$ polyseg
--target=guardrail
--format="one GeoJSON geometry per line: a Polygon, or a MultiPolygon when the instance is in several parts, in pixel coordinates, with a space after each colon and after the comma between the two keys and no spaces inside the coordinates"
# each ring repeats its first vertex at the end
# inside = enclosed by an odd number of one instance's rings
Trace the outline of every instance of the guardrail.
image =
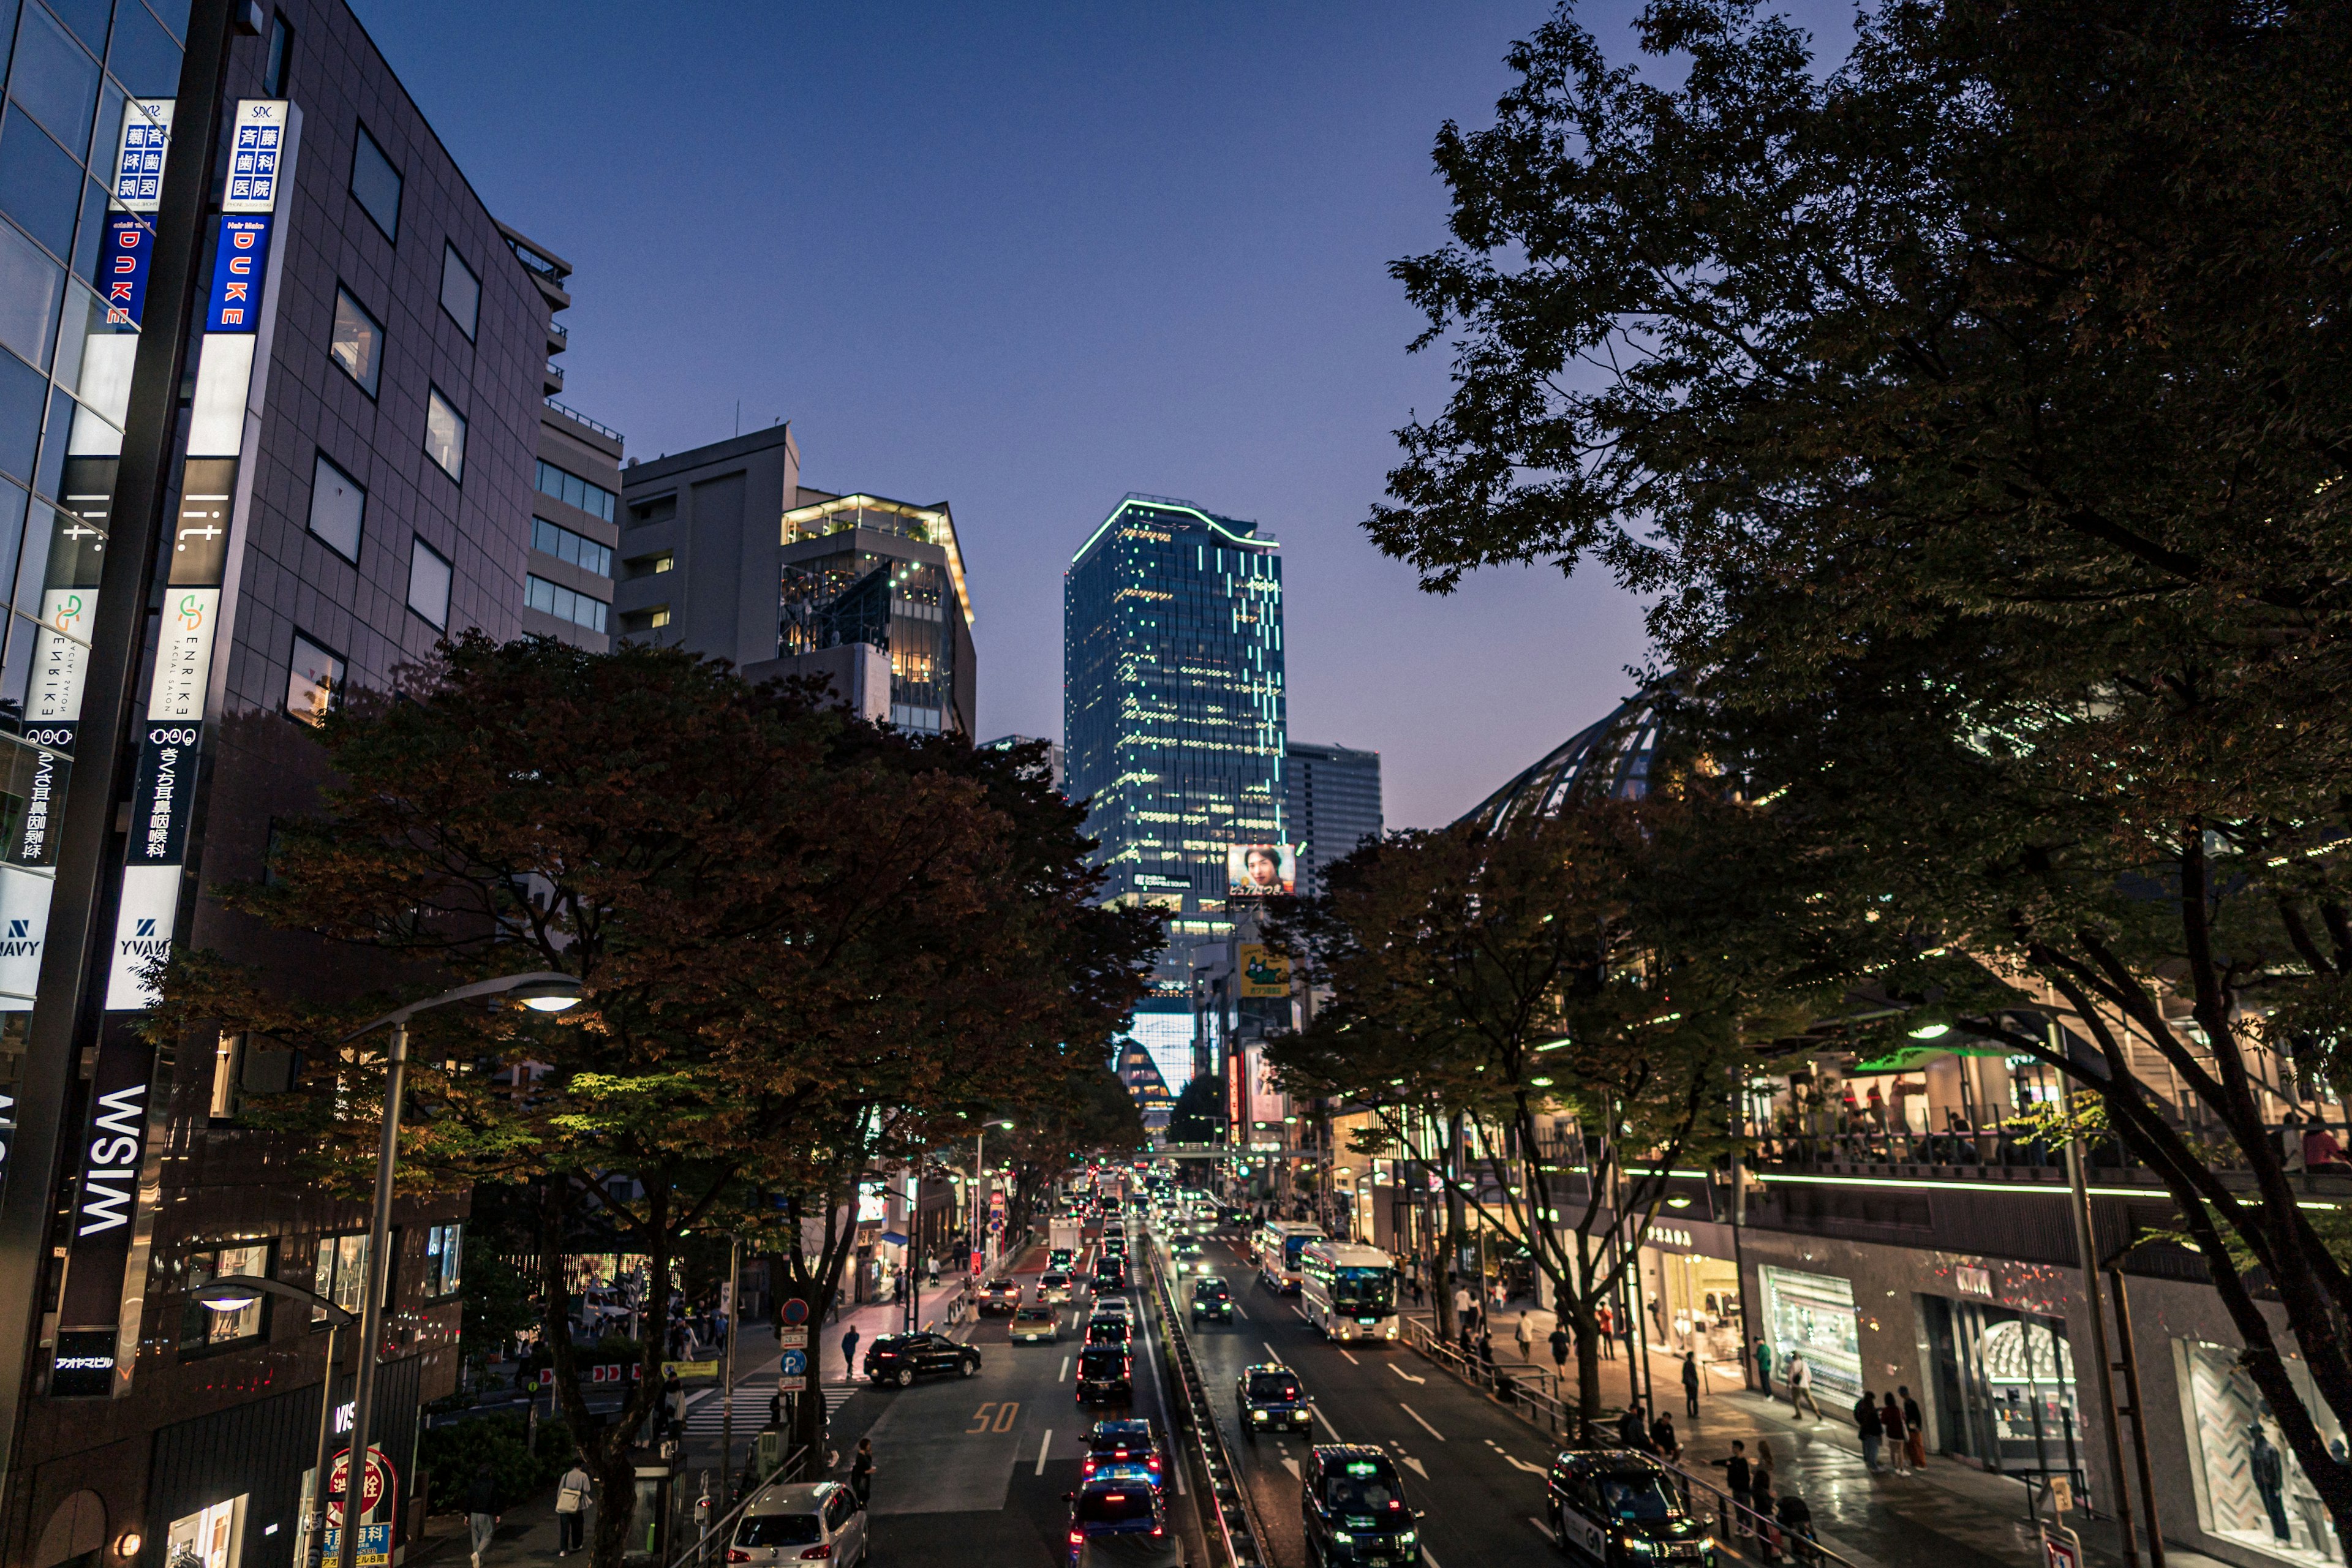
{"type": "Polygon", "coordinates": [[[1222,1550],[1228,1568],[1260,1568],[1269,1561],[1263,1527],[1225,1442],[1177,1310],[1177,1305],[1155,1241],[1147,1245],[1152,1284],[1150,1305],[1159,1320],[1165,1353],[1161,1362],[1177,1391],[1171,1419],[1181,1421],[1192,1440],[1190,1448],[1202,1492],[1212,1500],[1210,1545],[1222,1550]]]}
{"type": "Polygon", "coordinates": [[[1438,1339],[1423,1321],[1408,1317],[1403,1320],[1403,1337],[1409,1347],[1465,1382],[1483,1390],[1558,1439],[1565,1440],[1581,1426],[1578,1415],[1562,1399],[1543,1391],[1538,1384],[1548,1375],[1539,1373],[1525,1377],[1462,1354],[1458,1349],[1438,1339]]]}

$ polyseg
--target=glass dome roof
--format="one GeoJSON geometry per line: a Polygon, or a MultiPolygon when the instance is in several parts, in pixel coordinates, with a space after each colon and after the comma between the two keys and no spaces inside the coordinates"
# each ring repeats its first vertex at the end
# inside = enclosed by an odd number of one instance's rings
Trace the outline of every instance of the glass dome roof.
{"type": "Polygon", "coordinates": [[[1645,795],[1659,727],[1652,692],[1644,691],[1576,734],[1491,795],[1463,819],[1494,832],[1508,831],[1515,822],[1555,815],[1572,791],[1591,799],[1634,800],[1645,795]]]}

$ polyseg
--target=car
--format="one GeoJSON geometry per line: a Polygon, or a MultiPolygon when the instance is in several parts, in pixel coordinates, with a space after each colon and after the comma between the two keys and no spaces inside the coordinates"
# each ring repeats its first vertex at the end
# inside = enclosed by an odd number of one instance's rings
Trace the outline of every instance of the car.
{"type": "Polygon", "coordinates": [[[1057,1342],[1059,1337],[1059,1314],[1049,1306],[1034,1305],[1017,1309],[1008,1327],[1008,1340],[1013,1342],[1030,1343],[1057,1342]]]}
{"type": "Polygon", "coordinates": [[[1087,1434],[1087,1450],[1082,1464],[1082,1479],[1091,1481],[1100,1476],[1136,1474],[1155,1486],[1164,1484],[1164,1454],[1149,1419],[1130,1418],[1097,1421],[1087,1434]]]}
{"type": "Polygon", "coordinates": [[[1131,1477],[1113,1477],[1088,1481],[1069,1496],[1068,1561],[1078,1568],[1116,1563],[1122,1568],[1179,1568],[1183,1560],[1181,1538],[1169,1528],[1166,1501],[1159,1487],[1139,1482],[1131,1477]]]}
{"type": "Polygon", "coordinates": [[[1105,1257],[1097,1260],[1093,1278],[1093,1288],[1098,1293],[1124,1290],[1126,1271],[1123,1262],[1116,1258],[1105,1257]]]}
{"type": "Polygon", "coordinates": [[[1246,1367],[1236,1380],[1236,1396],[1241,1427],[1254,1440],[1259,1433],[1311,1429],[1312,1419],[1311,1404],[1293,1371],[1278,1363],[1262,1363],[1246,1367]]]}
{"type": "Polygon", "coordinates": [[[1223,1227],[1246,1229],[1254,1223],[1251,1212],[1246,1209],[1228,1206],[1221,1210],[1218,1216],[1219,1223],[1223,1227]]]}
{"type": "Polygon", "coordinates": [[[1365,1568],[1402,1568],[1420,1560],[1419,1512],[1407,1506],[1400,1476],[1385,1451],[1370,1445],[1332,1445],[1313,1446],[1302,1472],[1301,1519],[1310,1560],[1324,1564],[1359,1564],[1365,1568]]]}
{"type": "Polygon", "coordinates": [[[1204,1248],[1200,1241],[1186,1237],[1173,1241],[1169,1251],[1174,1262],[1176,1273],[1198,1272],[1209,1267],[1204,1258],[1204,1248]]]}
{"type": "Polygon", "coordinates": [[[1079,1351],[1076,1373],[1076,1399],[1079,1405],[1114,1404],[1124,1406],[1132,1399],[1132,1362],[1126,1346],[1112,1344],[1089,1344],[1079,1351]]]}
{"type": "Polygon", "coordinates": [[[1070,1274],[1059,1271],[1049,1271],[1040,1276],[1037,1287],[1036,1299],[1040,1303],[1067,1303],[1073,1299],[1075,1289],[1070,1274]]]}
{"type": "Polygon", "coordinates": [[[1124,1314],[1098,1313],[1089,1318],[1086,1329],[1085,1342],[1087,1345],[1112,1344],[1123,1347],[1129,1344],[1132,1336],[1131,1325],[1124,1314]]]}
{"type": "Polygon", "coordinates": [[[1610,1568],[1653,1568],[1666,1563],[1717,1568],[1716,1542],[1704,1522],[1687,1515],[1664,1468],[1652,1457],[1631,1449],[1569,1450],[1557,1456],[1547,1475],[1547,1506],[1554,1538],[1563,1548],[1610,1568]]]}
{"type": "Polygon", "coordinates": [[[725,1553],[726,1563],[754,1565],[818,1560],[843,1564],[845,1568],[863,1568],[870,1554],[866,1516],[848,1487],[835,1480],[812,1483],[775,1483],[765,1488],[751,1500],[736,1526],[725,1553]]]}
{"type": "Polygon", "coordinates": [[[1122,1236],[1107,1237],[1102,1245],[1104,1255],[1123,1259],[1127,1258],[1129,1250],[1126,1238],[1122,1236]]]}
{"type": "Polygon", "coordinates": [[[1095,1303],[1093,1310],[1096,1315],[1111,1314],[1125,1316],[1129,1312],[1129,1303],[1123,1295],[1105,1295],[1095,1303]]]}
{"type": "Polygon", "coordinates": [[[977,1290],[977,1315],[1013,1315],[1023,1302],[1023,1288],[1018,1281],[1010,1279],[983,1282],[977,1290]]]}
{"type": "Polygon", "coordinates": [[[876,1384],[910,1385],[919,1376],[953,1373],[965,1377],[975,1375],[982,1368],[981,1352],[936,1333],[920,1331],[880,1336],[870,1344],[864,1360],[864,1373],[876,1384]]]}
{"type": "Polygon", "coordinates": [[[1055,1247],[1048,1253],[1047,1272],[1066,1273],[1071,1268],[1075,1259],[1075,1250],[1070,1247],[1055,1247]]]}
{"type": "Polygon", "coordinates": [[[1206,1318],[1228,1323],[1234,1321],[1234,1310],[1229,1289],[1222,1277],[1204,1276],[1194,1280],[1190,1300],[1190,1318],[1195,1324],[1206,1318]]]}

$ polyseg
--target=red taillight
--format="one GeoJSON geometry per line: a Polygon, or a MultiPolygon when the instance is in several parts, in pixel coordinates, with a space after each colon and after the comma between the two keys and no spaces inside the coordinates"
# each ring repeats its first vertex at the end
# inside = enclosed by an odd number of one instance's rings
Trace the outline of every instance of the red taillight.
{"type": "Polygon", "coordinates": [[[1070,1533],[1069,1542],[1072,1546],[1082,1546],[1085,1541],[1085,1535],[1083,1531],[1078,1530],[1074,1530],[1070,1533]]]}
{"type": "Polygon", "coordinates": [[[726,1553],[726,1561],[731,1563],[749,1563],[751,1559],[750,1552],[730,1547],[726,1553]]]}
{"type": "Polygon", "coordinates": [[[833,1554],[833,1549],[830,1543],[807,1547],[799,1555],[799,1560],[805,1561],[829,1560],[833,1554]]]}
{"type": "Polygon", "coordinates": [[[1100,1500],[1107,1505],[1123,1503],[1126,1500],[1126,1494],[1107,1494],[1100,1500]]]}

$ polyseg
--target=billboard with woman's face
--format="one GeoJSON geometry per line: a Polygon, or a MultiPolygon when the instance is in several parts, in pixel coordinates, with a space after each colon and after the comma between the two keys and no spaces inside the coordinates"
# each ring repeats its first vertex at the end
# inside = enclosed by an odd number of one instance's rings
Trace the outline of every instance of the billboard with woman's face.
{"type": "Polygon", "coordinates": [[[1241,898],[1294,894],[1296,879],[1295,850],[1289,845],[1236,845],[1228,848],[1229,897],[1241,898]]]}

